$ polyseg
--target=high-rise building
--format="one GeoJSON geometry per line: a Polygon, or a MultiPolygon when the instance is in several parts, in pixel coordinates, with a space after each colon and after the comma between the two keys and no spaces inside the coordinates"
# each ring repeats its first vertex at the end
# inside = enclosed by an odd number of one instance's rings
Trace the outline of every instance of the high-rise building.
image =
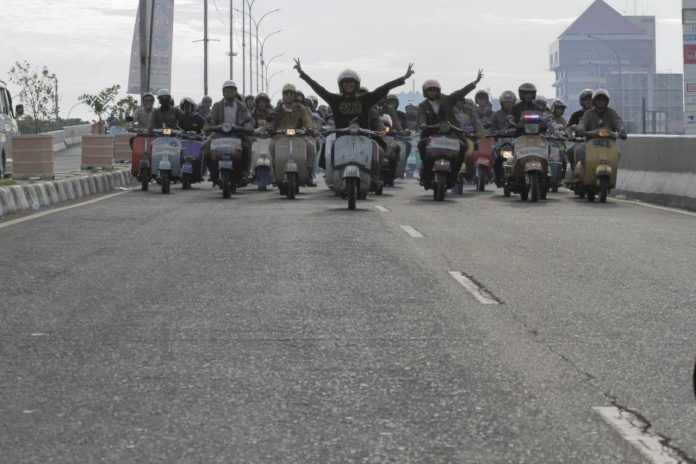
{"type": "Polygon", "coordinates": [[[595,0],[589,8],[572,23],[550,47],[550,67],[556,74],[555,84],[557,97],[566,101],[569,110],[575,111],[580,107],[577,97],[583,89],[607,88],[611,96],[611,104],[629,124],[629,132],[668,133],[683,131],[683,104],[682,75],[656,73],[656,60],[655,16],[623,16],[602,0],[595,0]]]}

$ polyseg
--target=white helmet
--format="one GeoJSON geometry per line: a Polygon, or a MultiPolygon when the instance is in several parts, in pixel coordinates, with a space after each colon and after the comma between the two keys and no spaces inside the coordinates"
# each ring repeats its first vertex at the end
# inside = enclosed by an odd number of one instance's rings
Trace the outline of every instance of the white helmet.
{"type": "Polygon", "coordinates": [[[162,88],[157,92],[157,96],[158,98],[166,96],[170,96],[171,98],[171,93],[168,89],[164,88],[162,88]]]}
{"type": "Polygon", "coordinates": [[[383,114],[381,117],[381,120],[384,125],[391,127],[393,124],[393,122],[391,116],[387,114],[383,114]]]}
{"type": "Polygon", "coordinates": [[[599,88],[594,91],[592,97],[593,102],[595,101],[594,100],[600,96],[604,96],[609,102],[610,98],[609,92],[605,89],[599,88]]]}
{"type": "Polygon", "coordinates": [[[438,80],[430,79],[424,82],[422,86],[423,94],[428,89],[432,88],[436,88],[437,90],[441,90],[441,86],[438,80]]]}
{"type": "Polygon", "coordinates": [[[361,81],[361,79],[359,75],[356,71],[350,69],[346,69],[340,73],[336,82],[340,85],[342,81],[347,80],[352,80],[356,81],[359,85],[361,81]]]}
{"type": "Polygon", "coordinates": [[[232,80],[228,80],[224,82],[222,86],[223,89],[228,87],[232,87],[236,89],[237,89],[237,84],[232,80]]]}

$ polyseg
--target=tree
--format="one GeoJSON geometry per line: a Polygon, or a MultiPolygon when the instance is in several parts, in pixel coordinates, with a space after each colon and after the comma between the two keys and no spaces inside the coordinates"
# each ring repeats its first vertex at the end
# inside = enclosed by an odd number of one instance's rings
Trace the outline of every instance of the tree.
{"type": "Polygon", "coordinates": [[[105,88],[97,94],[83,94],[78,97],[78,101],[83,103],[90,107],[95,115],[97,116],[100,124],[102,123],[102,116],[106,111],[113,110],[112,104],[116,98],[121,87],[121,86],[117,84],[110,87],[105,88]]]}
{"type": "Polygon", "coordinates": [[[20,62],[18,60],[8,73],[10,82],[20,87],[20,99],[25,105],[29,116],[33,122],[32,126],[35,133],[40,133],[45,122],[49,121],[53,115],[57,102],[57,97],[54,84],[56,78],[55,74],[49,72],[45,65],[41,71],[34,71],[28,61],[20,62]]]}
{"type": "Polygon", "coordinates": [[[112,108],[122,122],[126,116],[131,115],[140,105],[138,101],[132,96],[128,95],[117,102],[112,108]]]}

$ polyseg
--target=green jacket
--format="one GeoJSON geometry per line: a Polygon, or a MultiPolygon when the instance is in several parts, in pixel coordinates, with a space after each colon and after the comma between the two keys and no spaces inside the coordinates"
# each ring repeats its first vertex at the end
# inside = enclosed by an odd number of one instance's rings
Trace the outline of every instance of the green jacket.
{"type": "Polygon", "coordinates": [[[291,111],[287,111],[283,105],[276,108],[272,113],[270,118],[270,122],[267,127],[274,130],[301,129],[312,129],[314,126],[311,116],[305,106],[297,103],[293,103],[291,111]]]}
{"type": "Polygon", "coordinates": [[[584,136],[586,132],[590,132],[602,128],[617,132],[620,134],[626,134],[626,130],[625,123],[616,111],[611,108],[607,107],[602,115],[594,107],[584,113],[582,120],[578,125],[576,131],[580,136],[584,136]]]}

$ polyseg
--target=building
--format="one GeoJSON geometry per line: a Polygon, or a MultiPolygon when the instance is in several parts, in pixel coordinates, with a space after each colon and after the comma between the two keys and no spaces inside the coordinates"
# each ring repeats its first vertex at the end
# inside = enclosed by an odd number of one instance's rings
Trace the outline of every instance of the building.
{"type": "Polygon", "coordinates": [[[612,105],[629,124],[629,131],[633,133],[673,133],[683,131],[683,98],[682,75],[656,73],[656,59],[655,16],[623,16],[602,0],[595,0],[589,8],[572,23],[550,47],[550,67],[556,74],[555,84],[557,97],[567,102],[569,111],[574,111],[580,108],[577,96],[585,88],[606,88],[612,96],[612,105]]]}

